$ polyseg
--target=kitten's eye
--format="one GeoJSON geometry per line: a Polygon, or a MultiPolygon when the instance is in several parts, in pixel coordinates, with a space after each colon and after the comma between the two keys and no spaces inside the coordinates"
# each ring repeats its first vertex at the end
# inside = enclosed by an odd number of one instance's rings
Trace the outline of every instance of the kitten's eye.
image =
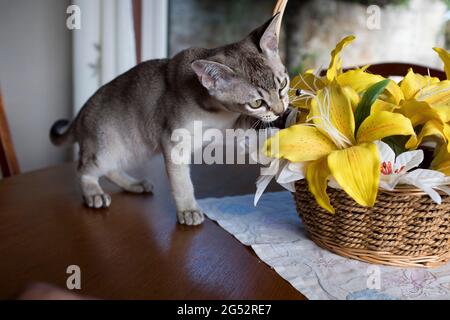
{"type": "Polygon", "coordinates": [[[256,109],[262,106],[263,102],[263,100],[261,99],[257,99],[259,100],[256,100],[250,103],[251,108],[256,109]]]}
{"type": "Polygon", "coordinates": [[[285,89],[288,84],[288,80],[285,78],[280,85],[280,90],[281,90],[285,89]]]}

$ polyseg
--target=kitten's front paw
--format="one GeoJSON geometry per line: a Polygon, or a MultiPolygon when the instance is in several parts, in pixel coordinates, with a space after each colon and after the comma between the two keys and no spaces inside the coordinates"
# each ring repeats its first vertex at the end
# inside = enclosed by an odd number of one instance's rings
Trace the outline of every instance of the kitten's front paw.
{"type": "Polygon", "coordinates": [[[204,215],[201,211],[197,210],[187,210],[185,211],[180,211],[177,213],[178,221],[181,225],[182,224],[190,226],[194,226],[202,224],[204,220],[204,215]]]}
{"type": "Polygon", "coordinates": [[[148,181],[147,180],[143,180],[139,182],[131,185],[127,189],[127,191],[134,193],[153,193],[153,189],[154,189],[153,185],[148,181]]]}
{"type": "Polygon", "coordinates": [[[90,208],[97,208],[95,209],[104,208],[108,208],[111,204],[111,196],[107,194],[95,194],[97,195],[84,196],[84,200],[86,205],[90,208]]]}

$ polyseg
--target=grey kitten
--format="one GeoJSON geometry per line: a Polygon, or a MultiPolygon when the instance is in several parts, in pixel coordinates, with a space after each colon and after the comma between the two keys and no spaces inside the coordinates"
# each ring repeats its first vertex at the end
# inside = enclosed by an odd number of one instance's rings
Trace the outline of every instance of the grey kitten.
{"type": "Polygon", "coordinates": [[[203,223],[204,217],[197,204],[191,179],[189,165],[175,163],[171,158],[171,151],[177,144],[170,139],[174,129],[185,128],[193,135],[193,121],[202,121],[204,127],[222,130],[250,125],[256,119],[271,123],[286,111],[288,104],[289,77],[279,55],[277,25],[281,16],[277,15],[239,42],[215,49],[192,48],[183,51],[171,59],[153,60],[142,63],[100,88],[87,102],[65,132],[61,130],[70,123],[63,119],[54,124],[50,133],[51,140],[55,145],[78,142],[80,147],[78,171],[83,195],[86,205],[92,208],[110,207],[111,197],[103,191],[99,183],[99,178],[104,176],[127,191],[137,193],[152,192],[153,186],[149,182],[131,177],[124,171],[151,158],[162,151],[176,204],[179,224],[196,225],[203,223]]]}

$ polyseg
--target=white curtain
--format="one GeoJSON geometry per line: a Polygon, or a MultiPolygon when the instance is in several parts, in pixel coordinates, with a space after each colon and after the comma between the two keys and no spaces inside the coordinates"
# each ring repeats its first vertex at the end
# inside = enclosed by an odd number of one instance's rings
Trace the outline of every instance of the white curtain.
{"type": "Polygon", "coordinates": [[[136,65],[136,49],[133,19],[132,0],[75,0],[74,3],[81,8],[81,30],[74,30],[73,41],[73,62],[74,84],[74,113],[77,113],[90,96],[102,85],[136,65]]]}
{"type": "Polygon", "coordinates": [[[153,59],[166,58],[168,53],[168,40],[169,0],[143,0],[142,4],[142,60],[148,60],[153,59]]]}

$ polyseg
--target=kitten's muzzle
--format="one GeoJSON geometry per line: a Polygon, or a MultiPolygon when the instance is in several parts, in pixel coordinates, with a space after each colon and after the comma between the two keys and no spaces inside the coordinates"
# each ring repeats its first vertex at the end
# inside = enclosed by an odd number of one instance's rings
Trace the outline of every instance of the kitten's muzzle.
{"type": "Polygon", "coordinates": [[[275,115],[267,115],[263,116],[259,119],[266,123],[270,123],[276,120],[281,117],[275,115]]]}
{"type": "Polygon", "coordinates": [[[280,105],[273,106],[269,109],[275,114],[273,115],[279,116],[283,115],[286,110],[285,106],[282,104],[278,104],[280,105]]]}

